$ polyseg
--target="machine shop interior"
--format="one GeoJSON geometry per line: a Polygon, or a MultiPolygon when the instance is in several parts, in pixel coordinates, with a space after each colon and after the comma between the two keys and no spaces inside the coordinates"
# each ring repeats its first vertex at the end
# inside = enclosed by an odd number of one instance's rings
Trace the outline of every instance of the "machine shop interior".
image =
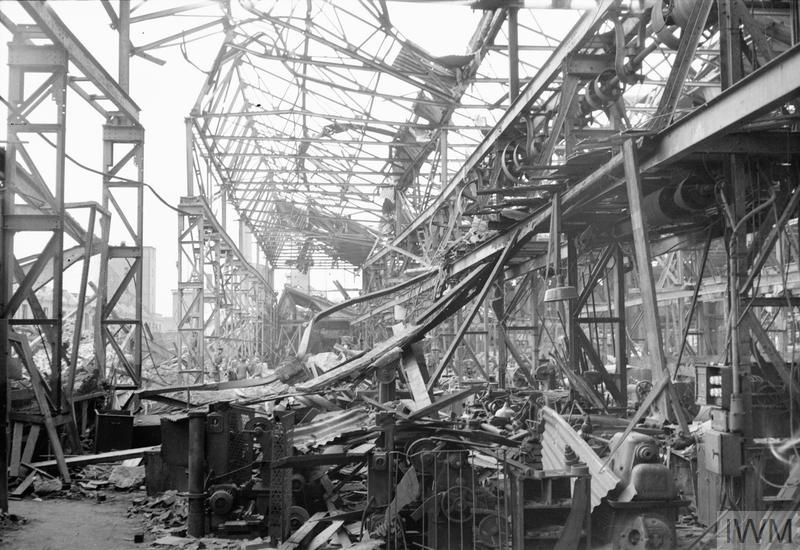
{"type": "Polygon", "coordinates": [[[2,0],[0,12],[0,546],[17,549],[350,550],[625,550],[797,548],[800,534],[800,0],[2,0]]]}

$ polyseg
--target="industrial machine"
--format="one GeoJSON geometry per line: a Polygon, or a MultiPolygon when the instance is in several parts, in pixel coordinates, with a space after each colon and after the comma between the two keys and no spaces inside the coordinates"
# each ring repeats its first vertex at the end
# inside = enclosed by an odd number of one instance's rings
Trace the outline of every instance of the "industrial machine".
{"type": "Polygon", "coordinates": [[[189,432],[189,529],[194,537],[210,530],[220,535],[235,537],[269,536],[276,541],[284,540],[290,531],[290,511],[292,502],[291,471],[273,466],[279,460],[291,455],[291,430],[293,423],[293,413],[276,413],[271,417],[256,416],[252,409],[233,406],[226,402],[210,404],[208,413],[194,413],[190,415],[189,432]],[[203,456],[193,456],[198,451],[203,456]]]}
{"type": "Polygon", "coordinates": [[[661,461],[658,445],[652,437],[633,431],[620,443],[623,433],[614,434],[609,443],[610,448],[619,447],[607,467],[620,478],[623,488],[634,488],[636,497],[625,503],[610,497],[597,507],[593,514],[593,532],[597,540],[612,544],[613,550],[668,550],[676,547],[675,523],[678,509],[689,502],[679,499],[671,471],[661,461]]]}

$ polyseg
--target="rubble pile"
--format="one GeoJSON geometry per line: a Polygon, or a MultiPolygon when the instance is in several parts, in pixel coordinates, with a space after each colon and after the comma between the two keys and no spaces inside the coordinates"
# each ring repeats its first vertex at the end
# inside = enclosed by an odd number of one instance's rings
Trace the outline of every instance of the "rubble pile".
{"type": "MultiPolygon", "coordinates": [[[[87,455],[68,488],[44,469],[35,470],[32,485],[36,495],[48,493],[102,500],[111,491],[147,490],[147,496],[135,496],[127,514],[142,520],[146,540],[155,547],[302,550],[337,548],[455,548],[449,541],[467,541],[458,550],[486,550],[510,546],[514,539],[557,541],[562,548],[577,547],[589,532],[600,543],[632,533],[646,516],[649,529],[669,545],[677,542],[676,525],[688,526],[695,520],[694,487],[679,483],[662,457],[691,463],[696,457],[694,436],[663,417],[625,417],[632,410],[612,412],[613,396],[596,388],[596,379],[571,372],[555,357],[551,364],[540,365],[534,378],[523,361],[517,364],[516,383],[502,389],[495,383],[496,365],[480,379],[464,364],[438,372],[438,385],[430,387],[430,372],[418,340],[430,328],[423,323],[399,328],[392,337],[365,351],[339,345],[331,352],[286,355],[274,369],[258,369],[244,377],[201,384],[154,383],[125,395],[129,406],[146,415],[137,415],[139,433],[158,433],[159,445],[87,455]]],[[[637,384],[635,406],[662,388],[637,384]]],[[[176,359],[158,371],[161,380],[171,380],[178,364],[176,359]]],[[[94,445],[117,441],[94,432],[94,445]]]]}
{"type": "Polygon", "coordinates": [[[147,530],[156,536],[182,536],[186,533],[187,501],[185,496],[179,496],[178,491],[170,490],[153,497],[145,496],[134,498],[128,511],[129,515],[135,515],[141,517],[147,530]]]}

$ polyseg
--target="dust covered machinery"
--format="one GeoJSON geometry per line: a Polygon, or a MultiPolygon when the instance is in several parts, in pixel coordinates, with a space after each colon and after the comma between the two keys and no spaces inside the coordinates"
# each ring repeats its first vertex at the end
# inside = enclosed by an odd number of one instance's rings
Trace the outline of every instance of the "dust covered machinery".
{"type": "MultiPolygon", "coordinates": [[[[633,499],[626,502],[615,500],[612,495],[597,507],[593,514],[593,532],[596,538],[607,543],[612,543],[613,550],[668,550],[676,547],[675,525],[678,508],[688,505],[686,501],[678,499],[672,473],[661,461],[657,444],[651,436],[634,432],[625,437],[607,466],[621,481],[621,485],[626,489],[636,491],[633,499]]],[[[615,448],[622,438],[623,433],[616,433],[609,442],[610,448],[615,448]]]]}
{"type": "Polygon", "coordinates": [[[503,463],[490,455],[477,452],[462,444],[434,437],[416,439],[409,442],[404,452],[374,453],[369,466],[369,501],[372,510],[377,510],[367,519],[370,532],[385,539],[387,549],[402,548],[408,545],[442,549],[487,549],[507,546],[509,535],[506,528],[507,522],[509,489],[507,479],[503,475],[503,463]]]}
{"type": "Polygon", "coordinates": [[[440,423],[423,429],[418,425],[406,431],[399,427],[394,435],[395,451],[374,451],[368,466],[368,504],[365,527],[373,537],[384,538],[387,550],[418,547],[446,550],[539,549],[574,547],[590,533],[589,499],[590,477],[587,472],[574,472],[566,470],[534,472],[532,468],[516,459],[518,443],[493,433],[440,423]],[[576,529],[568,530],[565,525],[577,525],[576,529]]]}
{"type": "Polygon", "coordinates": [[[255,416],[251,410],[232,406],[227,403],[211,404],[205,419],[205,468],[202,501],[204,531],[212,531],[223,536],[269,536],[275,541],[283,540],[289,533],[289,512],[291,505],[291,472],[284,468],[276,468],[272,465],[291,454],[291,429],[293,425],[293,414],[277,414],[271,417],[255,416]]]}

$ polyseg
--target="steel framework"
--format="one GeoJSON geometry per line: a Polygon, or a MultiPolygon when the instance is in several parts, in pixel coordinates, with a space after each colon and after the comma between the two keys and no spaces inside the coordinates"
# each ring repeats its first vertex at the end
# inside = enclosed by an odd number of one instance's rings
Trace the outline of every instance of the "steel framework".
{"type": "Polygon", "coordinates": [[[220,365],[214,362],[218,349],[223,349],[228,356],[255,357],[275,363],[271,342],[276,340],[275,308],[276,304],[275,295],[265,275],[249,262],[213,216],[207,203],[201,197],[184,197],[179,206],[179,272],[178,295],[179,306],[178,335],[178,349],[187,351],[185,358],[181,358],[179,374],[182,384],[203,383],[205,376],[210,375],[215,382],[220,380],[220,365]]]}
{"type": "MultiPolygon", "coordinates": [[[[357,324],[367,344],[387,337],[389,325],[405,320],[418,328],[398,340],[403,350],[396,356],[419,404],[431,402],[430,390],[464,352],[478,360],[477,346],[486,351],[480,367],[503,384],[512,358],[527,378],[535,374],[544,333],[553,356],[601,407],[627,408],[626,358],[635,353],[653,371],[656,390],[641,403],[634,420],[653,408],[686,426],[672,383],[693,324],[711,323],[696,307],[705,295],[724,294],[719,334],[711,348],[735,368],[737,382],[729,405],[731,427],[752,438],[747,416],[752,406],[750,349],[761,350],[770,360],[760,373],[787,394],[798,395],[788,341],[795,341],[796,219],[798,199],[798,92],[800,88],[800,15],[796,3],[731,0],[685,2],[600,0],[589,10],[520,9],[516,2],[475,3],[480,11],[463,55],[434,56],[412,42],[392,22],[400,8],[391,3],[221,2],[202,12],[202,22],[139,47],[131,45],[130,25],[178,16],[198,8],[188,4],[138,14],[123,0],[117,8],[101,2],[118,32],[119,77],[111,77],[45,1],[20,2],[26,18],[1,21],[15,35],[9,50],[8,145],[2,198],[0,308],[0,385],[6,384],[7,365],[19,357],[36,379],[35,345],[47,347],[50,376],[45,414],[72,413],[61,392],[62,364],[75,368],[75,349],[65,350],[62,271],[77,260],[85,262],[80,309],[96,299],[95,360],[107,378],[122,386],[140,384],[142,318],[143,144],[138,105],[128,96],[130,55],[160,63],[152,52],[209,31],[224,39],[186,123],[187,199],[179,206],[181,337],[187,353],[185,374],[209,373],[208,351],[221,341],[263,355],[274,330],[271,285],[227,234],[230,206],[256,241],[271,269],[362,263],[367,299],[360,297],[357,324]],[[91,216],[84,226],[66,212],[66,99],[68,90],[92,105],[105,120],[102,205],[81,205],[91,216]],[[690,278],[681,273],[687,262],[663,254],[698,249],[710,242],[698,263],[725,267],[714,279],[695,264],[690,278]],[[410,347],[424,341],[421,327],[439,332],[430,373],[410,347]],[[579,298],[559,306],[542,302],[543,290],[574,286],[579,298]],[[38,250],[23,258],[15,254],[22,234],[47,234],[38,250]],[[94,297],[87,296],[89,258],[100,253],[102,269],[94,297]],[[19,136],[40,136],[56,161],[47,162],[19,136]],[[108,289],[107,267],[113,261],[126,264],[121,285],[108,289]],[[769,335],[774,318],[784,323],[782,350],[769,335]],[[130,287],[136,297],[133,312],[120,308],[120,298],[130,287]],[[610,373],[601,352],[614,348],[615,366],[610,373]],[[530,351],[510,335],[530,331],[530,351]],[[497,373],[488,372],[491,347],[497,348],[497,373]]],[[[753,503],[752,475],[735,482],[743,499],[753,503]]],[[[368,367],[381,348],[351,367],[368,367]]]]}
{"type": "MultiPolygon", "coordinates": [[[[86,308],[95,301],[94,367],[113,388],[136,388],[141,384],[142,336],[143,155],[145,131],[138,121],[140,109],[129,95],[129,57],[134,54],[159,64],[164,62],[146,52],[172,44],[212,26],[208,21],[138,48],[130,43],[130,25],[198,9],[197,4],[131,16],[132,8],[127,0],[121,0],[116,8],[109,2],[101,3],[118,33],[119,79],[112,77],[46,1],[35,0],[4,7],[0,22],[13,35],[9,47],[9,94],[1,98],[8,114],[0,231],[2,266],[0,279],[0,422],[5,426],[8,408],[7,378],[9,365],[22,364],[26,369],[39,406],[41,417],[65,480],[69,480],[56,424],[66,424],[71,452],[81,452],[72,404],[76,370],[86,308]],[[81,165],[69,153],[67,96],[86,102],[103,117],[103,167],[95,170],[81,165]],[[103,177],[102,202],[69,202],[75,184],[66,182],[65,166],[67,159],[103,177]],[[70,312],[64,309],[63,270],[80,262],[82,267],[77,305],[70,312]],[[108,288],[108,268],[113,263],[124,264],[119,285],[108,288]],[[90,281],[89,261],[100,254],[98,281],[90,281]],[[120,298],[127,292],[133,294],[134,309],[121,307],[120,298]],[[39,369],[50,372],[46,380],[39,369]],[[125,240],[132,244],[113,244],[125,240]]],[[[7,476],[0,476],[0,509],[7,510],[7,476]]],[[[0,453],[0,470],[7,471],[6,453],[0,453]]],[[[6,433],[3,429],[0,442],[6,449],[6,433]]],[[[214,25],[221,23],[217,12],[214,25]]]]}

